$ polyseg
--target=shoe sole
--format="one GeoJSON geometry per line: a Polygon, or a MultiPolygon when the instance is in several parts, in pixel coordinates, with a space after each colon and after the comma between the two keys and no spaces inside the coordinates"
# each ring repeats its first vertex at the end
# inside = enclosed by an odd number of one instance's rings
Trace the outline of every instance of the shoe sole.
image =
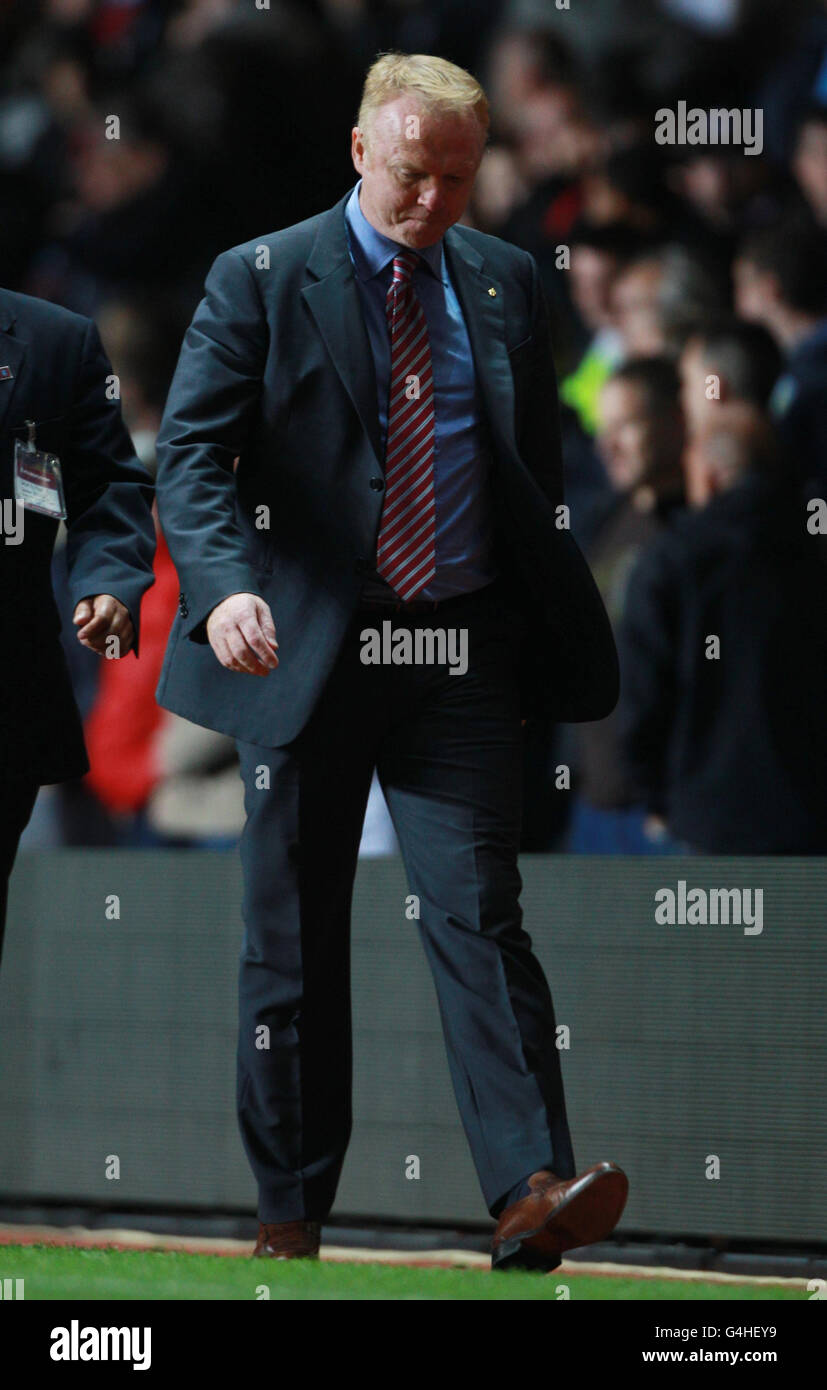
{"type": "Polygon", "coordinates": [[[586,1176],[572,1188],[564,1200],[539,1227],[516,1235],[501,1243],[492,1253],[492,1269],[521,1268],[531,1270],[543,1269],[549,1271],[559,1266],[564,1251],[594,1243],[607,1237],[615,1227],[624,1209],[628,1193],[628,1179],[618,1167],[607,1165],[604,1169],[586,1176]]]}
{"type": "Polygon", "coordinates": [[[268,1258],[279,1261],[302,1259],[319,1260],[319,1254],[274,1254],[270,1252],[260,1251],[253,1251],[253,1257],[260,1258],[268,1258]]]}
{"type": "Polygon", "coordinates": [[[313,1259],[317,1260],[320,1258],[318,1252],[308,1252],[283,1254],[275,1254],[274,1252],[261,1250],[253,1250],[253,1258],[266,1258],[278,1260],[305,1259],[313,1259]]]}

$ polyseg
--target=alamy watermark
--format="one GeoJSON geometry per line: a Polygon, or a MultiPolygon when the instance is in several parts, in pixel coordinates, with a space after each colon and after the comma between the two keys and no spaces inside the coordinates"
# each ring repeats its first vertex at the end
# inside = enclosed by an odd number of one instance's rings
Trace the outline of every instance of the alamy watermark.
{"type": "Polygon", "coordinates": [[[703,146],[720,145],[743,146],[745,155],[760,155],[763,151],[763,108],[712,108],[708,110],[688,106],[687,101],[679,101],[676,108],[660,108],[655,114],[655,141],[660,145],[680,145],[703,146]]]}
{"type": "Polygon", "coordinates": [[[655,893],[655,922],[661,925],[707,925],[727,924],[743,925],[744,935],[760,935],[763,930],[763,889],[714,888],[710,889],[692,888],[687,891],[687,882],[679,879],[676,891],[670,888],[660,888],[655,893]]]}
{"type": "Polygon", "coordinates": [[[132,1369],[139,1371],[151,1369],[151,1327],[101,1327],[81,1325],[80,1320],[70,1320],[69,1326],[57,1326],[52,1329],[51,1336],[50,1358],[54,1361],[115,1361],[132,1362],[132,1369]]]}
{"type": "Polygon", "coordinates": [[[468,668],[468,628],[445,628],[441,629],[394,627],[390,620],[383,620],[380,631],[375,628],[364,628],[360,634],[361,643],[360,660],[367,665],[449,665],[451,676],[464,674],[468,668]]]}

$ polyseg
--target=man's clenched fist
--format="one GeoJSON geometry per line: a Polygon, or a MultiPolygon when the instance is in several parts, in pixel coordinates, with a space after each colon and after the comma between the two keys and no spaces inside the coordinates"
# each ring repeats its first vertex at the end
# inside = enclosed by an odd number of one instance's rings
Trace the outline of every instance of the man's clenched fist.
{"type": "Polygon", "coordinates": [[[269,606],[259,595],[242,592],[230,596],[217,605],[210,613],[206,627],[207,637],[214,652],[221,664],[228,669],[264,676],[279,664],[275,651],[278,647],[274,623],[269,606]]]}
{"type": "Polygon", "coordinates": [[[134,640],[134,630],[127,608],[111,594],[84,597],[76,606],[73,617],[79,643],[100,654],[105,654],[107,639],[115,635],[119,639],[118,656],[125,656],[131,648],[134,640]]]}

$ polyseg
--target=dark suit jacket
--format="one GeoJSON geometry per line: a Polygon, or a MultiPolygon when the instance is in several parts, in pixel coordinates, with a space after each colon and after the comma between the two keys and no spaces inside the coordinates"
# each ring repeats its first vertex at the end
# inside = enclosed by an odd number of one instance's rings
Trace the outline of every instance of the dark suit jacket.
{"type": "Polygon", "coordinates": [[[805,508],[792,492],[755,477],[718,496],[701,511],[686,514],[645,551],[631,577],[619,637],[623,675],[619,720],[627,759],[637,787],[651,810],[665,817],[674,836],[705,852],[739,854],[827,852],[827,626],[827,571],[823,538],[807,534],[805,508]],[[720,638],[720,659],[707,659],[708,637],[720,638]]]}
{"type": "MultiPolygon", "coordinates": [[[[331,210],[217,256],[182,347],[157,444],[159,516],[181,583],[181,597],[157,692],[160,704],[191,720],[253,743],[276,747],[293,739],[305,725],[333,665],[374,553],[381,514],[383,467],[372,356],[346,240],[345,195],[331,210]],[[259,594],[270,604],[277,630],[280,666],[264,678],[223,669],[206,641],[205,619],[220,600],[242,590],[259,594]],[[255,528],[258,507],[269,507],[270,530],[255,528]]],[[[554,506],[562,501],[562,467],[555,377],[550,347],[547,309],[534,258],[497,238],[457,225],[444,236],[445,253],[467,323],[492,451],[498,556],[503,576],[530,623],[522,672],[523,714],[544,713],[568,720],[600,719],[614,707],[619,687],[613,636],[598,591],[571,534],[556,527],[554,506]]]]}
{"type": "MultiPolygon", "coordinates": [[[[60,457],[67,514],[67,561],[72,608],[84,597],[109,592],[128,608],[138,642],[140,598],[153,581],[152,564],[155,547],[151,479],[136,458],[117,401],[106,399],[107,380],[112,371],[94,322],[59,306],[0,288],[0,365],[12,374],[0,376],[0,499],[14,499],[13,460],[15,438],[27,438],[26,419],[36,421],[36,446],[60,457]]],[[[9,546],[0,535],[0,766],[23,770],[45,784],[83,775],[89,768],[80,720],[60,641],[61,625],[51,585],[51,559],[59,522],[32,511],[25,511],[22,544],[9,546]]]]}

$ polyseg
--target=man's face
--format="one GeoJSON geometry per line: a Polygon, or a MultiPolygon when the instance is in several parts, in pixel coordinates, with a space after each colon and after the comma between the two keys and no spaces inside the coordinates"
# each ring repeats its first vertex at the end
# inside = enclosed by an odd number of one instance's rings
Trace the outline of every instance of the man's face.
{"type": "Polygon", "coordinates": [[[611,291],[617,272],[616,258],[611,254],[583,244],[573,247],[571,257],[571,295],[580,316],[588,329],[594,332],[612,323],[612,310],[611,291]]]}
{"type": "Polygon", "coordinates": [[[718,402],[714,399],[707,399],[707,376],[713,373],[714,369],[705,361],[699,340],[692,338],[686,345],[680,358],[681,402],[685,419],[690,437],[697,435],[710,417],[710,413],[718,402]]]}
{"type": "Polygon", "coordinates": [[[731,215],[735,201],[734,176],[734,163],[725,156],[710,153],[705,155],[696,154],[686,164],[681,182],[684,193],[700,213],[715,224],[725,224],[731,215]]]}
{"type": "Polygon", "coordinates": [[[793,162],[793,171],[805,195],[820,218],[827,217],[827,124],[822,121],[812,121],[804,125],[799,136],[793,162]]]}
{"type": "Polygon", "coordinates": [[[645,393],[637,384],[610,380],[602,389],[599,402],[598,448],[611,482],[617,491],[624,492],[637,486],[651,469],[656,453],[656,430],[646,403],[645,393]]]}
{"type": "Polygon", "coordinates": [[[352,162],[362,178],[359,206],[372,226],[393,240],[415,249],[435,244],[465,211],[484,149],[484,132],[474,116],[430,113],[414,96],[403,93],[377,110],[367,133],[354,126],[352,133],[352,162]]]}
{"type": "Polygon", "coordinates": [[[701,432],[690,439],[685,450],[682,460],[684,483],[684,493],[687,503],[691,508],[696,509],[704,507],[713,495],[710,470],[708,466],[707,451],[707,441],[705,433],[701,432]]]}
{"type": "Polygon", "coordinates": [[[651,262],[631,267],[619,276],[613,288],[613,306],[617,324],[629,356],[642,356],[661,353],[664,349],[663,333],[658,301],[663,271],[657,263],[651,262]]]}
{"type": "Polygon", "coordinates": [[[777,297],[775,277],[762,271],[759,267],[744,257],[736,257],[733,266],[734,296],[736,313],[742,318],[769,326],[771,307],[777,297]]]}

